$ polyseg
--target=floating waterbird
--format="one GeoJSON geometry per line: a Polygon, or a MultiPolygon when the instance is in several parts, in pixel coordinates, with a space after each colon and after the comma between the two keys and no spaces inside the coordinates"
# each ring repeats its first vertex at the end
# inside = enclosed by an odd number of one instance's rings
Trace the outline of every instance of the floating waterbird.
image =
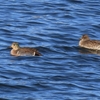
{"type": "Polygon", "coordinates": [[[84,34],[81,38],[79,42],[79,46],[84,48],[96,50],[100,50],[100,41],[98,40],[91,40],[88,35],[84,34]]]}
{"type": "Polygon", "coordinates": [[[21,47],[20,48],[19,43],[15,42],[13,42],[11,46],[12,50],[11,51],[11,55],[16,56],[23,56],[27,55],[34,56],[41,56],[41,55],[35,48],[25,47],[21,47]]]}

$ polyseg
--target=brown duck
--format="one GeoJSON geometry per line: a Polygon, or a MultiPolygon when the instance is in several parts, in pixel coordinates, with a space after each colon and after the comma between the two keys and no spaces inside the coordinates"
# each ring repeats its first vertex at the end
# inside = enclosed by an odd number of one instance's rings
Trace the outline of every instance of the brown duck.
{"type": "Polygon", "coordinates": [[[24,56],[28,55],[33,56],[41,56],[41,55],[35,48],[25,47],[21,47],[20,48],[19,43],[16,42],[12,43],[11,48],[12,46],[11,55],[16,56],[24,56]]]}
{"type": "Polygon", "coordinates": [[[89,36],[85,34],[85,35],[82,36],[79,42],[79,46],[84,48],[96,50],[100,50],[100,41],[98,40],[92,40],[88,37],[89,36]]]}

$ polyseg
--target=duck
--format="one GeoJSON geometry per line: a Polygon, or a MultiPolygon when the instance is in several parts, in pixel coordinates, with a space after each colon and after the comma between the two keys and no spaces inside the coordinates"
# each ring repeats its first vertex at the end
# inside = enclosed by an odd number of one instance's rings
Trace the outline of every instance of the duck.
{"type": "Polygon", "coordinates": [[[11,55],[16,56],[28,56],[26,55],[35,56],[40,56],[42,55],[38,52],[39,51],[34,48],[28,47],[20,47],[19,43],[17,42],[13,42],[11,45],[12,51],[11,49],[11,53],[10,51],[11,55]]]}
{"type": "Polygon", "coordinates": [[[86,34],[82,35],[82,36],[79,42],[79,46],[85,48],[95,50],[100,50],[100,41],[98,40],[91,40],[87,34],[86,34]]]}

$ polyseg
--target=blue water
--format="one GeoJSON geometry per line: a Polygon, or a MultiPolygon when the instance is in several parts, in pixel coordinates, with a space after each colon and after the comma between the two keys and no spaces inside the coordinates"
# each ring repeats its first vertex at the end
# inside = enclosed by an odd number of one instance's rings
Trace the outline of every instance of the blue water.
{"type": "Polygon", "coordinates": [[[84,34],[88,34],[91,39],[100,40],[100,0],[0,0],[0,100],[100,100],[100,52],[88,52],[83,49],[79,48],[78,44],[80,37],[84,34]],[[10,55],[10,50],[9,45],[10,46],[12,42],[19,42],[20,46],[31,47],[37,48],[41,52],[42,56],[40,57],[15,57],[10,55]]]}

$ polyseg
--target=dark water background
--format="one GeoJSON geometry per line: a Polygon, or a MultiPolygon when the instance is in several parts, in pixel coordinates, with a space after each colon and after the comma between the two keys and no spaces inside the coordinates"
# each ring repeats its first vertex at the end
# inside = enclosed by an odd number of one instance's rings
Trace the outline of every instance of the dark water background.
{"type": "Polygon", "coordinates": [[[100,100],[100,57],[99,53],[95,52],[84,52],[84,50],[78,47],[78,43],[80,38],[84,33],[89,35],[93,39],[100,40],[100,0],[0,0],[0,100],[100,100]],[[12,42],[19,42],[21,46],[28,46],[37,48],[41,52],[43,56],[39,57],[15,57],[10,55],[10,49],[8,48],[12,42]]]}

